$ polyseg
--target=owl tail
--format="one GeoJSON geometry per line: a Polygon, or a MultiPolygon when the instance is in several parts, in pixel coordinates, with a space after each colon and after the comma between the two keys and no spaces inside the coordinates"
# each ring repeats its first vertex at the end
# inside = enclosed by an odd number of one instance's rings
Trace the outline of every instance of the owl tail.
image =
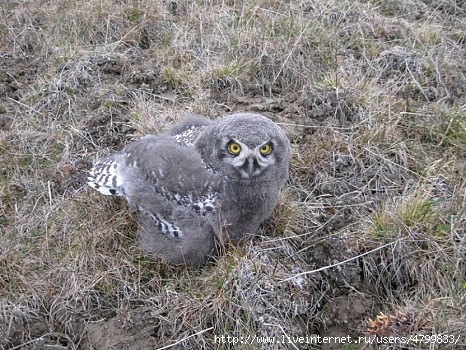
{"type": "Polygon", "coordinates": [[[124,196],[122,188],[123,182],[122,176],[119,173],[119,166],[118,159],[114,156],[110,156],[99,161],[90,169],[87,184],[104,195],[109,195],[124,196]]]}

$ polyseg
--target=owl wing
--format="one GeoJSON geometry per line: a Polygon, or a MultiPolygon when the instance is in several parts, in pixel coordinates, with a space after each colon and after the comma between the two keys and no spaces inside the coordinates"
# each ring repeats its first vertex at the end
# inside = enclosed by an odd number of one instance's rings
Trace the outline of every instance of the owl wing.
{"type": "Polygon", "coordinates": [[[192,147],[186,147],[176,142],[173,137],[163,136],[148,136],[128,145],[122,152],[103,159],[95,164],[89,173],[88,184],[102,194],[123,196],[129,204],[143,214],[151,218],[161,233],[179,237],[183,235],[183,230],[180,226],[184,213],[188,216],[196,215],[203,216],[215,212],[216,200],[221,188],[221,180],[218,175],[207,170],[203,165],[202,159],[198,152],[192,147]]]}
{"type": "Polygon", "coordinates": [[[181,122],[172,127],[167,133],[175,139],[178,144],[186,146],[191,146],[195,144],[195,142],[199,136],[205,129],[208,125],[212,124],[211,120],[205,117],[197,115],[190,115],[181,122]]]}

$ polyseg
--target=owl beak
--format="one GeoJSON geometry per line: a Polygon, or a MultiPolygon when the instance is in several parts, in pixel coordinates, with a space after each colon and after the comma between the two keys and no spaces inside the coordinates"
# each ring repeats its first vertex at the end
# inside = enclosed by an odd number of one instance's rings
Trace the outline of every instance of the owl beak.
{"type": "Polygon", "coordinates": [[[258,163],[256,159],[253,155],[250,155],[245,161],[244,165],[244,169],[248,175],[249,178],[253,176],[253,175],[256,171],[258,167],[258,163]]]}

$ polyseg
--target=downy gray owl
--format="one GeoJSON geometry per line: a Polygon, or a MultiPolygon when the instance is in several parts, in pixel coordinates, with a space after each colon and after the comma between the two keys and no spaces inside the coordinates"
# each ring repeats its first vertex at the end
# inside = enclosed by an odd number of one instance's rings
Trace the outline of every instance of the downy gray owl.
{"type": "Polygon", "coordinates": [[[147,136],[126,146],[123,151],[102,159],[94,165],[89,174],[88,184],[102,194],[123,196],[130,207],[135,208],[139,225],[138,234],[142,249],[169,263],[198,267],[204,265],[210,256],[218,254],[220,248],[229,243],[237,244],[247,235],[255,234],[260,224],[270,216],[277,202],[280,190],[288,176],[290,142],[280,127],[262,115],[250,113],[235,113],[213,121],[199,116],[191,116],[165,133],[157,136],[147,136]]]}

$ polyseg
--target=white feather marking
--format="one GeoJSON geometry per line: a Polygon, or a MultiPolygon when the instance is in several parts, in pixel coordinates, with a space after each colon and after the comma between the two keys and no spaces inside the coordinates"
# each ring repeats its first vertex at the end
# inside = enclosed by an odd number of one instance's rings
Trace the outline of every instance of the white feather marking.
{"type": "Polygon", "coordinates": [[[88,178],[88,185],[98,191],[104,195],[113,195],[122,196],[123,194],[122,190],[123,180],[118,170],[118,165],[113,158],[106,158],[96,163],[90,170],[88,178]]]}
{"type": "Polygon", "coordinates": [[[179,227],[178,227],[174,224],[163,219],[157,215],[147,211],[142,208],[139,208],[139,211],[146,214],[147,215],[153,220],[155,225],[159,230],[161,234],[168,235],[175,238],[181,238],[184,236],[183,233],[179,227]]]}
{"type": "Polygon", "coordinates": [[[206,127],[204,125],[200,126],[194,126],[194,125],[179,133],[173,136],[177,143],[183,143],[188,146],[192,146],[195,142],[201,130],[202,130],[206,127]]]}

